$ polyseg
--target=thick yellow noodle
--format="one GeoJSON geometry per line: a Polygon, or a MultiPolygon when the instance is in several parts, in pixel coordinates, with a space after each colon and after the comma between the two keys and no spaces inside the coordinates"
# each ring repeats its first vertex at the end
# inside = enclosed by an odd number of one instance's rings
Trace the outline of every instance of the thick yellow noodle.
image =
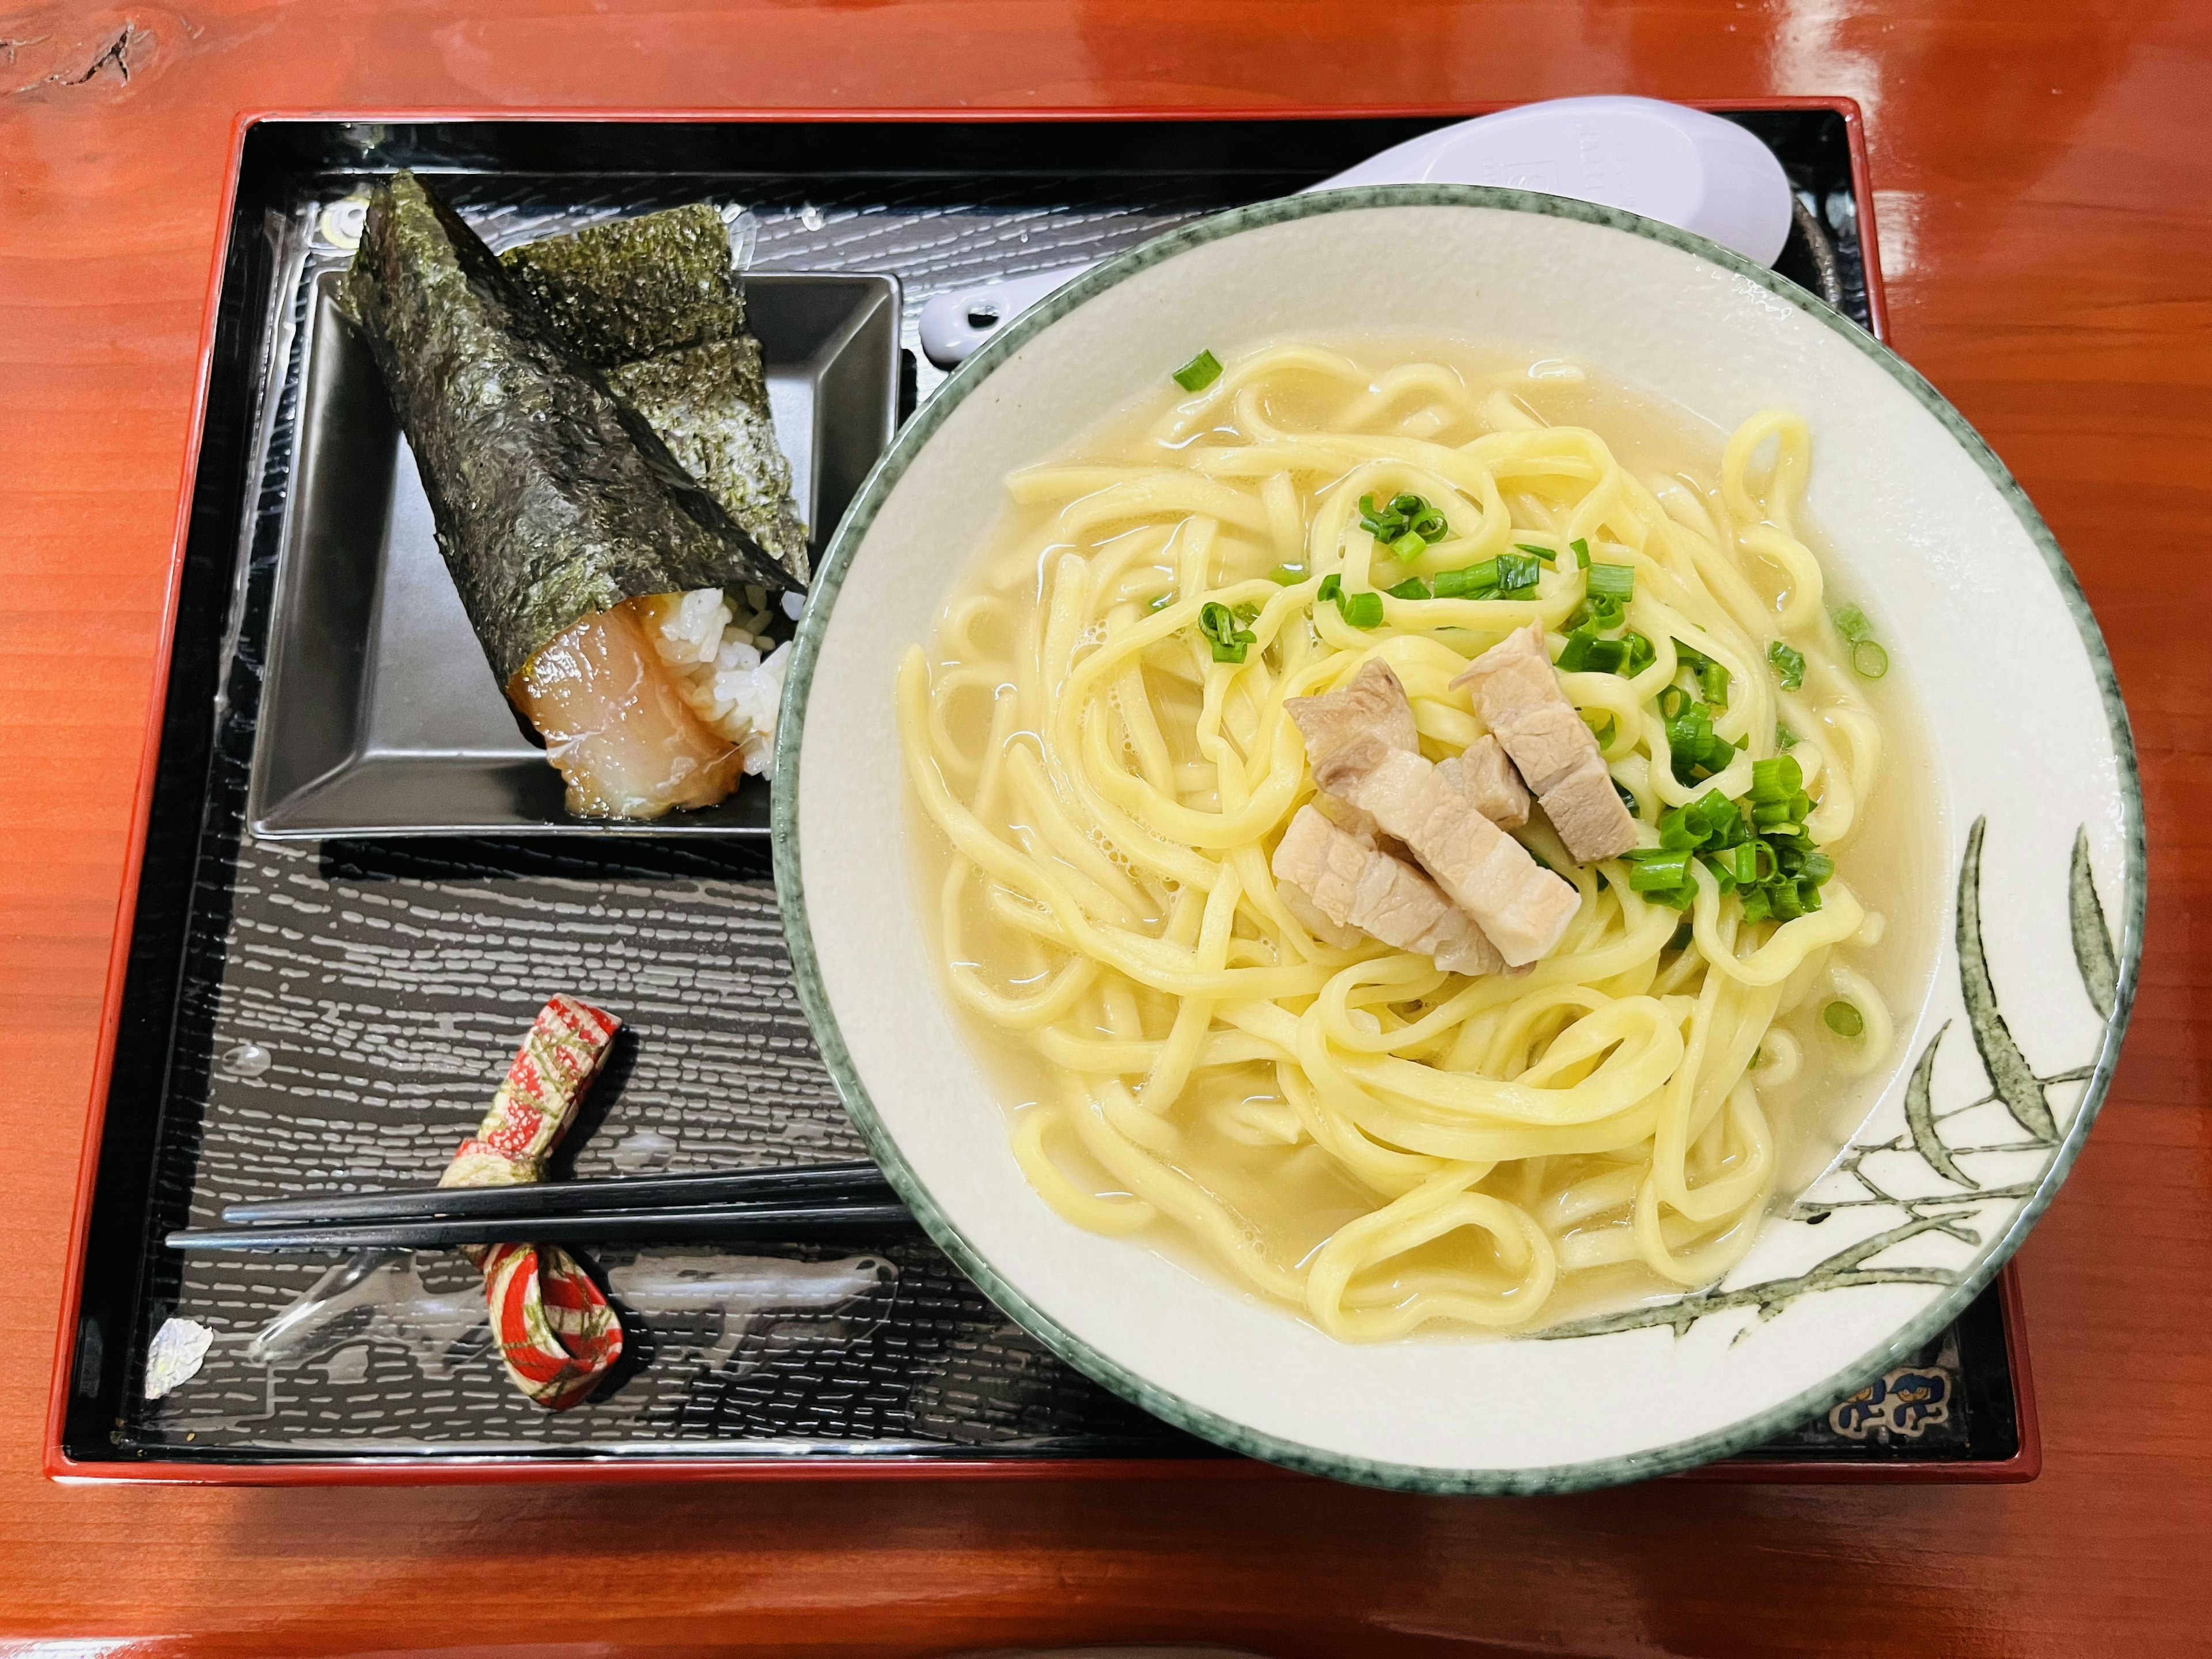
{"type": "Polygon", "coordinates": [[[1840,873],[1811,915],[1749,926],[1704,869],[1687,917],[1643,899],[1617,862],[1578,870],[1540,819],[1523,839],[1580,887],[1582,908],[1557,951],[1524,974],[1465,978],[1373,940],[1340,950],[1311,938],[1276,893],[1268,854],[1314,784],[1285,699],[1339,688],[1377,653],[1405,684],[1431,757],[1456,753],[1485,729],[1452,678],[1509,630],[1539,618],[1557,649],[1585,585],[1571,556],[1548,566],[1529,599],[1383,599],[1380,627],[1354,629],[1316,590],[1331,574],[1354,594],[1535,544],[1636,568],[1628,620],[1658,651],[1642,674],[1566,673],[1563,689],[1605,736],[1603,755],[1656,845],[1656,817],[1715,787],[1737,795],[1790,726],[1824,846],[1846,843],[1881,771],[1882,733],[1827,629],[1820,567],[1793,523],[1812,462],[1806,426],[1787,413],[1754,416],[1729,441],[1714,488],[1632,476],[1593,430],[1545,425],[1503,390],[1473,390],[1453,368],[1408,362],[1377,379],[1336,352],[1300,343],[1252,353],[1163,416],[1121,464],[1039,467],[1010,480],[1012,500],[1045,519],[957,597],[933,645],[901,665],[896,696],[907,769],[921,808],[951,843],[938,902],[950,984],[959,1006],[1035,1060],[1041,1097],[1015,1115],[1012,1151],[1042,1196],[1071,1222],[1108,1234],[1172,1227],[1252,1290],[1294,1305],[1340,1339],[1393,1339],[1435,1321],[1502,1328],[1537,1321],[1563,1278],[1638,1262],[1667,1285],[1710,1283],[1747,1249],[1775,1185],[1778,1151],[1759,1091],[1795,1077],[1808,1056],[1775,1019],[1821,991],[1849,1000],[1866,1020],[1843,1070],[1866,1072],[1887,1059],[1893,1028],[1878,991],[1841,953],[1880,933],[1840,873]],[[1717,779],[1686,787],[1674,778],[1656,699],[1680,672],[1676,641],[1725,665],[1733,688],[1715,728],[1743,751],[1717,779]],[[1334,1200],[1292,1248],[1207,1182],[1195,1138],[1320,1176],[1334,1200]],[[1401,568],[1359,526],[1358,497],[1411,491],[1443,509],[1452,533],[1401,568]],[[1254,607],[1245,661],[1217,663],[1196,627],[1205,604],[1254,607]],[[1783,692],[1766,660],[1778,639],[1808,658],[1803,690],[1783,692]],[[1283,408],[1333,410],[1310,430],[1285,426],[1283,408]]]}

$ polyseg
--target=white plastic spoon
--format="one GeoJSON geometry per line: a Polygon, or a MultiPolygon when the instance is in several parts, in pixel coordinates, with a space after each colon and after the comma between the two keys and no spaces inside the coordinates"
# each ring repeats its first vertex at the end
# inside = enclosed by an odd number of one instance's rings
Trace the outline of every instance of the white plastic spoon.
{"type": "MultiPolygon", "coordinates": [[[[1593,96],[1540,102],[1453,125],[1396,145],[1309,189],[1426,182],[1510,186],[1618,207],[1699,234],[1763,264],[1771,264],[1786,242],[1791,222],[1791,190],[1780,163],[1765,144],[1742,128],[1717,116],[1663,101],[1627,96],[1593,96]]],[[[932,363],[950,370],[972,353],[1006,320],[1097,264],[1092,261],[952,291],[927,301],[918,320],[921,344],[932,363]]]]}

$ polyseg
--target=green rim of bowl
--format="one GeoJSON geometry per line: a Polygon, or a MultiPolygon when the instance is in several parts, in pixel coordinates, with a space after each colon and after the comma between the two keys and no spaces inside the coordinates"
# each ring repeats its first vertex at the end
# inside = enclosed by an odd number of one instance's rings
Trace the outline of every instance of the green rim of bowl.
{"type": "Polygon", "coordinates": [[[1309,1473],[1365,1485],[1425,1493],[1505,1495],[1567,1492],[1675,1473],[1751,1448],[1825,1413],[1944,1329],[1990,1281],[2047,1206],[2075,1159],[2108,1090],[2137,984],[2146,900],[2146,855],[2140,781],[2130,724],[2105,641],[2070,566],[2027,494],[1982,438],[1923,376],[1850,319],[1787,279],[1694,234],[1615,209],[1524,190],[1418,184],[1321,191],[1237,208],[1159,236],[1083,274],[1006,324],[921,407],[875,467],[837,530],[799,624],[779,718],[772,823],[775,883],[799,995],[846,1109],[890,1181],[933,1241],[999,1307],[1068,1364],[1173,1425],[1243,1454],[1309,1473]],[[823,635],[854,558],[888,495],[953,410],[1024,343],[1097,294],[1182,252],[1246,231],[1316,215],[1404,206],[1470,207],[1577,220],[1652,240],[1722,266],[1815,319],[1879,364],[1942,424],[2003,496],[2041,554],[2074,619],[2101,691],[2122,783],[2126,884],[2118,988],[2082,1099],[2036,1190],[1960,1279],[1892,1337],[1810,1389],[1722,1429],[1642,1452],[1565,1464],[1498,1469],[1438,1468],[1358,1458],[1262,1433],[1199,1407],[1135,1375],[1057,1324],[1008,1284],[946,1217],[902,1156],[860,1079],[819,975],[799,849],[798,790],[805,704],[823,635]]]}

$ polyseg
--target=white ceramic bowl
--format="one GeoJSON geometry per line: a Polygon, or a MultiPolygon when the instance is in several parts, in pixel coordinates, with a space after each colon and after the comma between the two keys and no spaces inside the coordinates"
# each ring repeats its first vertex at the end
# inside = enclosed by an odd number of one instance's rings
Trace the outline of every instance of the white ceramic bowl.
{"type": "Polygon", "coordinates": [[[1179,1426],[1258,1456],[1350,1480],[1431,1491],[1557,1491],[1665,1473],[1759,1443],[1889,1375],[1984,1287],[2051,1199],[2081,1146],[2112,1072],[2136,975],[2144,896],[2143,821],[2128,726],[2101,638],[2063,558],[2022,491],[1962,418],[1922,378],[1852,323],[1785,281],[1691,234],[1611,210],[1511,191],[1401,185],[1333,192],[1242,209],[1174,233],[1091,272],[1006,329],[919,411],[864,489],[834,543],[801,628],[781,726],[775,826],[777,880],[801,994],[850,1113],[932,1237],[1005,1310],[1069,1363],[1179,1426]],[[1048,457],[1143,394],[1197,344],[1227,354],[1277,336],[1367,333],[1450,335],[1576,361],[1729,428],[1764,407],[1793,409],[1811,423],[1817,464],[1808,507],[1916,690],[1929,729],[1952,908],[1927,1006],[1898,1011],[1905,1061],[1840,1161],[1767,1221],[1749,1256],[1714,1291],[1552,1334],[1352,1346],[1134,1243],[1083,1232],[1046,1208],[1009,1154],[1006,1116],[941,998],[902,838],[909,820],[892,708],[895,666],[932,624],[1002,506],[1005,474],[1048,457]]]}

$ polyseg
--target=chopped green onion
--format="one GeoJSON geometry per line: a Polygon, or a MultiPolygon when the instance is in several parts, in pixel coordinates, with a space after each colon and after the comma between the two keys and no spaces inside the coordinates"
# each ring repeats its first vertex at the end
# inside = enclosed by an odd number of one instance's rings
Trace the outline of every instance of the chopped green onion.
{"type": "Polygon", "coordinates": [[[1753,783],[1750,798],[1754,804],[1788,801],[1802,789],[1803,782],[1802,769],[1793,757],[1783,756],[1771,759],[1754,762],[1753,771],[1753,783]]]}
{"type": "Polygon", "coordinates": [[[1171,591],[1160,593],[1150,601],[1147,607],[1148,611],[1156,613],[1167,608],[1175,603],[1175,595],[1171,591]]]}
{"type": "Polygon", "coordinates": [[[1335,602],[1344,620],[1352,626],[1370,629],[1380,624],[1383,615],[1382,595],[1375,592],[1346,593],[1343,589],[1340,574],[1332,574],[1322,580],[1316,592],[1316,602],[1335,602]]]}
{"type": "Polygon", "coordinates": [[[1532,544],[1515,544],[1516,550],[1530,555],[1546,562],[1556,562],[1556,550],[1532,544]]]}
{"type": "Polygon", "coordinates": [[[1344,620],[1352,627],[1366,629],[1378,626],[1383,620],[1382,596],[1372,591],[1339,596],[1340,610],[1344,620]]]}
{"type": "Polygon", "coordinates": [[[1829,1002],[1823,1012],[1823,1019],[1829,1030],[1844,1037],[1856,1038],[1865,1030],[1863,1013],[1850,1002],[1841,1000],[1829,1002]]]}
{"type": "Polygon", "coordinates": [[[1433,588],[1437,598],[1478,597],[1495,589],[1496,582],[1496,560],[1492,559],[1474,566],[1439,573],[1433,578],[1433,588]]]}
{"type": "Polygon", "coordinates": [[[1631,630],[1622,636],[1621,641],[1626,647],[1626,660],[1619,672],[1633,679],[1656,662],[1656,646],[1640,632],[1631,630]]]}
{"type": "Polygon", "coordinates": [[[1389,511],[1401,516],[1408,517],[1430,509],[1430,504],[1419,495],[1408,492],[1399,495],[1391,500],[1389,511]]]}
{"type": "Polygon", "coordinates": [[[1432,581],[1437,598],[1488,599],[1519,593],[1536,587],[1542,566],[1536,559],[1522,554],[1508,552],[1462,569],[1438,573],[1432,581]]]}
{"type": "Polygon", "coordinates": [[[1630,854],[1632,891],[1650,892],[1679,887],[1690,880],[1690,866],[1692,855],[1688,850],[1644,849],[1630,854]]]}
{"type": "Polygon", "coordinates": [[[1796,745],[1802,739],[1785,724],[1778,722],[1776,728],[1776,746],[1785,750],[1796,745]]]}
{"type": "Polygon", "coordinates": [[[1541,565],[1538,560],[1522,554],[1507,553],[1498,556],[1498,585],[1504,593],[1537,587],[1541,565]]]}
{"type": "Polygon", "coordinates": [[[1885,647],[1872,640],[1861,640],[1854,642],[1850,659],[1853,669],[1863,677],[1870,679],[1880,679],[1886,675],[1888,666],[1888,658],[1885,647]]]}
{"type": "Polygon", "coordinates": [[[1593,602],[1601,599],[1624,606],[1634,598],[1636,571],[1632,566],[1593,562],[1588,568],[1588,592],[1593,602]]]}
{"type": "Polygon", "coordinates": [[[1293,586],[1301,583],[1305,578],[1305,573],[1301,567],[1285,563],[1278,565],[1267,573],[1268,579],[1280,586],[1293,586]]]}
{"type": "Polygon", "coordinates": [[[1222,365],[1209,349],[1202,350],[1172,374],[1173,380],[1186,392],[1195,392],[1211,385],[1222,374],[1222,365]]]}
{"type": "Polygon", "coordinates": [[[1613,673],[1620,670],[1628,657],[1628,647],[1624,641],[1601,639],[1585,628],[1571,632],[1555,666],[1562,672],[1595,672],[1613,673]]]}
{"type": "Polygon", "coordinates": [[[1402,562],[1409,562],[1426,550],[1427,544],[1422,536],[1414,531],[1409,530],[1389,544],[1389,550],[1392,556],[1402,562]]]}
{"type": "Polygon", "coordinates": [[[1767,659],[1783,690],[1794,692],[1802,689],[1806,668],[1804,655],[1780,640],[1770,642],[1766,653],[1767,659]]]}
{"type": "Polygon", "coordinates": [[[1427,585],[1419,577],[1412,577],[1387,590],[1390,597],[1408,600],[1424,600],[1431,597],[1427,585]]]}
{"type": "Polygon", "coordinates": [[[1838,631],[1845,640],[1854,643],[1871,638],[1872,625],[1861,609],[1855,605],[1850,605],[1835,613],[1833,620],[1838,631]]]}
{"type": "Polygon", "coordinates": [[[1616,721],[1611,714],[1606,714],[1600,723],[1590,724],[1588,711],[1583,711],[1583,717],[1586,725],[1590,725],[1594,738],[1599,747],[1602,749],[1613,742],[1616,731],[1616,721]]]}
{"type": "Polygon", "coordinates": [[[1679,686],[1670,685],[1662,689],[1658,698],[1658,708],[1662,719],[1670,721],[1678,718],[1686,711],[1691,701],[1688,693],[1679,686]]]}
{"type": "Polygon", "coordinates": [[[1756,843],[1747,842],[1735,847],[1706,855],[1710,865],[1729,883],[1740,886],[1751,884],[1755,878],[1756,865],[1756,843]]]}
{"type": "Polygon", "coordinates": [[[1587,570],[1590,567],[1591,560],[1588,544],[1585,538],[1577,538],[1570,543],[1571,549],[1576,555],[1577,568],[1587,570]]]}
{"type": "Polygon", "coordinates": [[[1420,536],[1426,543],[1432,544],[1447,538],[1450,534],[1449,522],[1440,509],[1430,506],[1413,520],[1410,527],[1413,532],[1420,536]]]}
{"type": "Polygon", "coordinates": [[[1212,659],[1217,662],[1239,664],[1245,662],[1248,647],[1255,641],[1255,635],[1237,627],[1238,617],[1230,608],[1217,602],[1209,602],[1201,606],[1199,623],[1200,633],[1211,641],[1212,659]]]}

